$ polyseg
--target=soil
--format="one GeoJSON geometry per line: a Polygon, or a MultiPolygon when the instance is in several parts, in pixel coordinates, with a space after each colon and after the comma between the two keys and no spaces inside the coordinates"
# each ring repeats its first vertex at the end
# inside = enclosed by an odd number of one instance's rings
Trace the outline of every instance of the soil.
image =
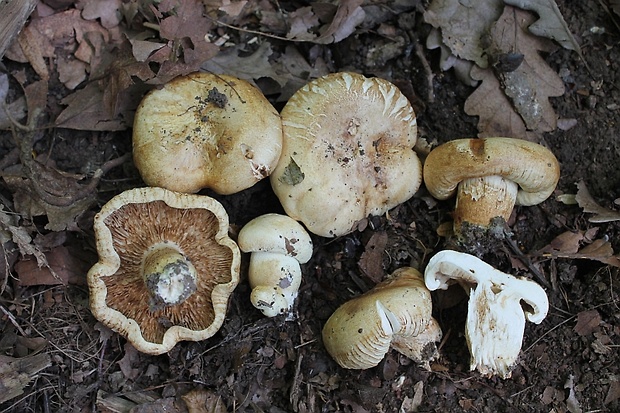
{"type": "MultiPolygon", "coordinates": [[[[576,183],[583,181],[594,198],[605,208],[618,209],[614,201],[620,198],[620,63],[619,30],[603,2],[557,2],[569,27],[581,42],[584,61],[575,53],[561,48],[545,57],[549,65],[563,75],[567,93],[551,101],[560,118],[578,120],[574,127],[545,134],[543,142],[555,153],[561,165],[561,179],[553,196],[536,207],[517,207],[508,223],[511,235],[486,247],[479,255],[502,272],[531,277],[543,284],[550,300],[550,312],[541,324],[527,323],[520,358],[510,378],[485,377],[469,368],[469,355],[464,335],[467,297],[458,291],[446,296],[434,293],[435,315],[445,334],[439,348],[440,355],[429,372],[392,350],[377,367],[359,371],[340,368],[326,352],[321,340],[322,325],[340,304],[368,290],[389,273],[405,265],[423,270],[432,254],[454,244],[437,233],[441,224],[449,221],[454,201],[433,201],[423,186],[413,198],[390,211],[389,216],[370,217],[360,231],[332,240],[314,236],[315,254],[303,268],[303,280],[293,319],[266,318],[250,305],[244,256],[242,280],[232,296],[224,325],[216,335],[202,342],[182,342],[166,355],[150,356],[136,352],[122,337],[102,327],[89,312],[85,270],[97,260],[91,219],[102,204],[123,190],[144,185],[129,161],[108,173],[98,185],[97,202],[81,219],[81,231],[63,231],[63,239],[54,241],[74,251],[80,262],[77,279],[68,286],[21,286],[11,280],[1,299],[0,332],[2,354],[16,357],[37,351],[35,338],[43,338],[52,363],[32,380],[23,394],[0,405],[1,412],[133,411],[138,412],[188,411],[180,396],[195,388],[205,389],[211,400],[211,411],[268,412],[408,412],[463,412],[619,412],[620,408],[620,282],[618,267],[590,259],[552,257],[539,252],[561,233],[598,229],[595,237],[609,241],[614,251],[620,251],[620,225],[616,222],[591,223],[578,205],[559,202],[557,195],[577,193],[576,183]],[[387,234],[378,275],[369,273],[361,257],[377,243],[376,234],[387,234]]],[[[368,31],[323,48],[333,71],[350,70],[383,77],[398,84],[414,104],[421,134],[432,145],[458,138],[477,136],[476,119],[463,114],[463,103],[473,89],[460,83],[451,72],[440,72],[436,51],[423,51],[432,71],[432,92],[425,87],[428,77],[418,56],[406,47],[394,56],[363,57],[379,36],[368,31]]],[[[130,131],[110,133],[51,129],[34,145],[37,153],[49,153],[60,170],[81,174],[106,160],[131,152],[130,131]]],[[[227,197],[201,191],[220,200],[227,210],[235,231],[258,214],[282,211],[266,179],[248,190],[227,197]]],[[[43,219],[30,223],[49,246],[52,242],[43,219]]],[[[4,133],[0,140],[4,156],[13,148],[10,134],[4,133]]],[[[4,204],[11,202],[14,192],[3,183],[0,188],[4,204]]],[[[422,40],[425,30],[417,25],[412,33],[422,40]]],[[[388,22],[396,27],[404,22],[394,17],[388,22]]],[[[300,51],[308,57],[310,50],[300,46],[300,51]]]]}

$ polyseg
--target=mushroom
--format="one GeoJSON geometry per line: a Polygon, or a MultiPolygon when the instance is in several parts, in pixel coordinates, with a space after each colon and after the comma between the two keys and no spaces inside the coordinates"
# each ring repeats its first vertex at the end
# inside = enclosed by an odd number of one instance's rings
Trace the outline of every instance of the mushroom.
{"type": "Polygon", "coordinates": [[[333,313],[324,326],[322,332],[323,342],[328,352],[341,367],[351,369],[366,369],[376,366],[392,347],[430,371],[430,361],[437,357],[436,342],[441,339],[441,331],[438,324],[432,317],[432,304],[429,290],[425,287],[422,275],[412,267],[404,267],[394,271],[388,279],[378,284],[371,290],[343,304],[333,313]]]}
{"type": "Polygon", "coordinates": [[[486,376],[498,375],[503,378],[509,378],[521,349],[525,326],[525,320],[538,324],[546,317],[549,305],[546,293],[538,284],[528,279],[515,277],[498,270],[473,255],[449,250],[445,250],[438,253],[431,258],[425,270],[425,283],[430,290],[445,289],[452,283],[457,282],[469,293],[469,298],[465,334],[471,357],[470,367],[472,371],[477,369],[486,376]]]}
{"type": "Polygon", "coordinates": [[[133,127],[133,154],[135,164],[146,184],[181,192],[193,193],[203,188],[209,188],[220,194],[232,194],[247,188],[269,175],[277,163],[281,152],[282,130],[280,115],[257,88],[245,81],[231,76],[206,73],[195,73],[179,77],[146,95],[137,109],[133,127]]]}
{"type": "Polygon", "coordinates": [[[539,144],[519,139],[497,137],[478,139],[461,139],[450,141],[432,150],[425,161],[423,173],[425,185],[430,193],[439,200],[445,200],[457,193],[455,210],[453,214],[455,234],[460,234],[463,223],[467,223],[484,228],[489,227],[492,219],[499,216],[508,221],[515,204],[526,206],[536,205],[549,197],[557,185],[560,174],[559,163],[551,151],[539,144]]]}
{"type": "Polygon", "coordinates": [[[177,193],[160,188],[139,188],[123,192],[106,203],[93,221],[99,260],[88,272],[91,311],[98,320],[127,338],[140,351],[150,354],[159,354],[169,351],[179,340],[199,341],[211,337],[221,326],[226,314],[229,297],[239,281],[240,253],[234,241],[228,237],[228,216],[220,203],[210,197],[177,193]]]}
{"type": "Polygon", "coordinates": [[[390,82],[377,78],[367,78],[359,74],[345,72],[326,75],[307,84],[292,96],[281,112],[284,138],[281,157],[270,178],[273,189],[288,215],[304,224],[308,230],[320,236],[335,237],[355,231],[357,222],[371,215],[380,215],[410,198],[419,188],[421,181],[421,164],[413,148],[416,142],[417,127],[415,114],[406,97],[390,82]]]}
{"type": "Polygon", "coordinates": [[[270,213],[255,218],[246,224],[240,231],[238,235],[238,243],[242,252],[251,252],[248,274],[250,286],[252,290],[250,297],[252,304],[266,316],[271,317],[281,314],[290,313],[298,292],[302,277],[300,264],[304,264],[310,260],[313,250],[312,240],[304,228],[296,221],[285,215],[270,213]]]}

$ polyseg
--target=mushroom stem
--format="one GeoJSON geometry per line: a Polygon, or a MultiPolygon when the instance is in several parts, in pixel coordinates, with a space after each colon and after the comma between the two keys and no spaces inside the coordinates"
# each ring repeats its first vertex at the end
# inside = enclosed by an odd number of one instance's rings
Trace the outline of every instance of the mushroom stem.
{"type": "Polygon", "coordinates": [[[196,270],[194,266],[178,248],[169,244],[159,244],[150,249],[145,255],[143,259],[142,270],[145,283],[151,296],[150,309],[153,311],[159,310],[164,307],[177,305],[183,302],[193,294],[196,290],[196,270]]]}
{"type": "Polygon", "coordinates": [[[455,210],[453,214],[454,224],[454,230],[456,234],[460,233],[463,222],[487,228],[494,217],[501,217],[507,221],[511,214],[516,201],[518,190],[518,184],[512,181],[505,179],[498,175],[491,175],[482,177],[468,178],[459,183],[457,192],[457,196],[455,210]]]}

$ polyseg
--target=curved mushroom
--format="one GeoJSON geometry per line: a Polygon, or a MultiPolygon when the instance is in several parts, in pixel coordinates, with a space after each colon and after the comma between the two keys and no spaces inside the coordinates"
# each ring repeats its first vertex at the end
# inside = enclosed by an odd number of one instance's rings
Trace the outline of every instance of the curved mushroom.
{"type": "Polygon", "coordinates": [[[508,220],[515,204],[527,206],[536,205],[549,197],[557,185],[560,174],[559,164],[552,152],[539,144],[519,139],[497,137],[493,138],[458,139],[443,144],[432,150],[426,158],[423,171],[425,186],[436,199],[445,200],[457,193],[457,200],[453,215],[455,233],[459,234],[462,226],[465,222],[485,228],[489,226],[492,219],[498,216],[508,220]]]}
{"type": "Polygon", "coordinates": [[[228,236],[228,217],[222,205],[210,197],[176,193],[160,188],[140,188],[122,192],[105,204],[93,221],[99,260],[89,271],[87,276],[90,293],[90,308],[95,317],[104,324],[124,336],[140,351],[150,354],[159,354],[169,351],[180,340],[198,341],[209,338],[219,330],[225,317],[229,297],[239,281],[240,253],[236,244],[228,236]]]}
{"type": "Polygon", "coordinates": [[[421,181],[421,164],[413,148],[416,142],[417,127],[415,114],[406,97],[390,82],[377,78],[367,78],[359,74],[345,72],[327,75],[308,83],[291,97],[281,112],[284,138],[281,158],[270,178],[271,184],[287,214],[296,220],[303,222],[308,230],[318,235],[330,238],[355,231],[357,222],[371,215],[380,215],[410,198],[419,188],[421,181]]]}
{"type": "Polygon", "coordinates": [[[445,289],[452,283],[458,283],[470,294],[465,331],[466,339],[471,355],[470,370],[478,369],[484,375],[498,375],[503,378],[508,378],[520,352],[525,328],[525,320],[538,324],[546,317],[549,305],[547,296],[543,288],[531,280],[520,278],[501,272],[473,255],[445,249],[433,256],[426,267],[424,276],[426,285],[430,290],[445,289]]]}
{"type": "Polygon", "coordinates": [[[436,342],[441,339],[441,331],[438,324],[432,317],[432,304],[429,290],[424,286],[423,277],[416,269],[404,267],[395,271],[388,280],[376,285],[372,290],[343,304],[333,313],[324,326],[322,332],[323,342],[328,352],[341,367],[351,369],[364,369],[377,366],[391,347],[428,369],[431,360],[437,357],[436,342]]]}
{"type": "Polygon", "coordinates": [[[240,231],[238,235],[238,243],[242,252],[251,252],[248,274],[249,282],[252,289],[250,297],[252,304],[266,316],[271,317],[281,314],[290,313],[298,292],[302,277],[300,264],[304,264],[310,260],[313,250],[312,240],[309,235],[299,223],[286,215],[272,213],[260,216],[247,223],[240,231]]]}
{"type": "Polygon", "coordinates": [[[179,77],[146,95],[137,109],[133,127],[133,154],[135,164],[146,184],[150,186],[157,186],[180,192],[193,193],[203,188],[209,188],[220,194],[232,194],[248,188],[269,175],[276,165],[280,155],[282,140],[282,128],[280,116],[270,103],[257,88],[245,81],[231,76],[202,73],[196,73],[179,77]]]}

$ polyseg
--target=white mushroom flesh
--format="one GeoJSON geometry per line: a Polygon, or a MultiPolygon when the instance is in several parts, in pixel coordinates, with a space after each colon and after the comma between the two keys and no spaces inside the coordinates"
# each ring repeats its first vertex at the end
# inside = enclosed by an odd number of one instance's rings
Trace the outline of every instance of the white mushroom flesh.
{"type": "Polygon", "coordinates": [[[458,282],[470,293],[465,333],[471,356],[471,370],[477,369],[484,375],[498,375],[503,378],[509,377],[519,355],[522,343],[526,317],[529,321],[539,324],[546,316],[549,305],[546,293],[538,284],[530,280],[518,278],[500,271],[472,255],[449,250],[444,250],[432,257],[425,271],[425,283],[430,290],[447,289],[450,283],[458,282]]]}

